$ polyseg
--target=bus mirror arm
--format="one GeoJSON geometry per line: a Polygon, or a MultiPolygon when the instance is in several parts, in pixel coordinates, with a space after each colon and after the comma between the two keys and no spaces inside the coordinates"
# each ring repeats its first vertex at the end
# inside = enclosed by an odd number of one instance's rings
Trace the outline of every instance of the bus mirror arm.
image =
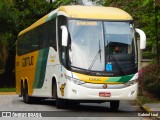
{"type": "Polygon", "coordinates": [[[62,30],[62,46],[67,47],[68,39],[68,31],[66,26],[62,26],[60,27],[62,30]]]}
{"type": "Polygon", "coordinates": [[[135,29],[136,31],[140,36],[140,49],[145,49],[146,47],[146,37],[145,33],[141,30],[137,28],[135,29]]]}

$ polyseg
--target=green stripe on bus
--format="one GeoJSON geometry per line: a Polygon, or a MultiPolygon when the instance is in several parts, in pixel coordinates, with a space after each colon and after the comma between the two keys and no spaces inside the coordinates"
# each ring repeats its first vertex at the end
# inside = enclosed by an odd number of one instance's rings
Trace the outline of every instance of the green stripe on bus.
{"type": "Polygon", "coordinates": [[[36,68],[35,78],[34,81],[34,88],[42,88],[44,81],[46,71],[47,63],[48,56],[49,50],[49,48],[44,48],[44,49],[39,51],[37,63],[36,68]]]}
{"type": "Polygon", "coordinates": [[[129,75],[120,77],[111,77],[105,82],[123,82],[124,83],[129,81],[135,74],[131,74],[133,75],[129,75]]]}

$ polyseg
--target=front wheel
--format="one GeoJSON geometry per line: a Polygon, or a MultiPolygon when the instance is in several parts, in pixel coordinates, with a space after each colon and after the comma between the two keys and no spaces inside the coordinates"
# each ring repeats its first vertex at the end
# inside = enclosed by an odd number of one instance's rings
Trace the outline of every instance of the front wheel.
{"type": "Polygon", "coordinates": [[[56,107],[59,109],[61,109],[65,107],[65,100],[61,99],[57,97],[56,98],[56,107]]]}
{"type": "Polygon", "coordinates": [[[73,108],[77,108],[75,109],[79,108],[80,103],[77,101],[73,100],[69,100],[67,101],[66,101],[68,106],[66,107],[73,108]]]}
{"type": "Polygon", "coordinates": [[[110,103],[110,107],[112,111],[117,111],[119,108],[120,101],[111,101],[110,103]]]}
{"type": "Polygon", "coordinates": [[[52,97],[55,98],[56,106],[58,109],[64,108],[65,102],[65,100],[58,98],[57,91],[57,86],[55,82],[54,82],[52,86],[53,88],[52,89],[53,93],[52,91],[52,97]]]}

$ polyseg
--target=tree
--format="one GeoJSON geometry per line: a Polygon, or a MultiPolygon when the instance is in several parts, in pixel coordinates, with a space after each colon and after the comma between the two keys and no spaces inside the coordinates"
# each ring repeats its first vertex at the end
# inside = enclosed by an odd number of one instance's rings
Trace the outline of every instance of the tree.
{"type": "Polygon", "coordinates": [[[52,4],[49,3],[44,0],[24,0],[26,1],[18,0],[1,0],[0,3],[0,48],[1,46],[0,53],[0,61],[2,61],[4,65],[5,72],[0,76],[1,82],[0,86],[14,86],[15,80],[14,72],[15,60],[15,42],[17,38],[18,33],[25,28],[29,26],[37,20],[52,10],[52,4]]]}
{"type": "Polygon", "coordinates": [[[11,40],[13,37],[12,32],[13,34],[14,29],[16,29],[16,25],[15,27],[18,18],[17,17],[17,11],[13,6],[13,0],[1,0],[0,3],[0,48],[1,46],[0,53],[0,57],[1,55],[0,60],[2,61],[3,65],[4,65],[8,56],[9,45],[12,45],[11,40]]]}

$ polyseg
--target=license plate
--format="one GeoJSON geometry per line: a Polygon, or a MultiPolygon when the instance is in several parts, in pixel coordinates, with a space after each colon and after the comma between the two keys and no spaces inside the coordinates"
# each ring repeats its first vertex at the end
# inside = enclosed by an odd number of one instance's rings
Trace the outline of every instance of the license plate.
{"type": "Polygon", "coordinates": [[[102,97],[110,97],[111,95],[111,93],[109,92],[99,92],[99,96],[102,97]]]}

